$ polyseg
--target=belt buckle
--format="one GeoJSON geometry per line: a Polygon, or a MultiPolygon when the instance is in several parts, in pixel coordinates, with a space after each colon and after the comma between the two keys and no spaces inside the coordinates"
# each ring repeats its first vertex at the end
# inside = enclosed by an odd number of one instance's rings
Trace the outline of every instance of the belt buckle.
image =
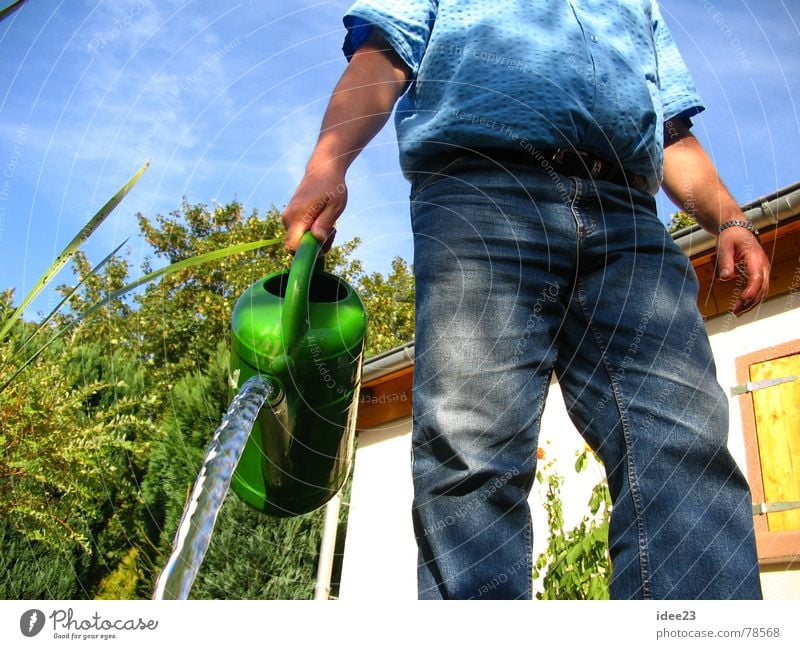
{"type": "Polygon", "coordinates": [[[585,151],[577,150],[576,152],[582,159],[591,180],[597,180],[604,167],[603,161],[596,157],[585,151]]]}
{"type": "Polygon", "coordinates": [[[557,149],[554,153],[551,159],[555,164],[559,165],[563,163],[564,154],[569,150],[565,149],[557,149]]]}
{"type": "Polygon", "coordinates": [[[583,159],[583,163],[590,179],[594,180],[598,178],[603,169],[603,162],[585,151],[577,149],[557,149],[552,157],[552,161],[558,165],[563,164],[565,154],[575,154],[583,159]]]}

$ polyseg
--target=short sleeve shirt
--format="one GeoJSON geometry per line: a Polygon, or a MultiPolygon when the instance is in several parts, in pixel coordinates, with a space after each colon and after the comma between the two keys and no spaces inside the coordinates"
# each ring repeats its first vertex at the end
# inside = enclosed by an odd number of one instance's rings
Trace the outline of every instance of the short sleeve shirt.
{"type": "Polygon", "coordinates": [[[425,160],[453,147],[535,147],[541,149],[578,148],[620,162],[625,168],[648,178],[649,188],[654,194],[662,178],[664,120],[680,116],[688,118],[704,109],[688,71],[662,17],[656,0],[358,0],[343,17],[347,31],[343,50],[349,59],[376,27],[412,71],[412,81],[395,112],[401,166],[407,176],[425,165],[425,160]]]}

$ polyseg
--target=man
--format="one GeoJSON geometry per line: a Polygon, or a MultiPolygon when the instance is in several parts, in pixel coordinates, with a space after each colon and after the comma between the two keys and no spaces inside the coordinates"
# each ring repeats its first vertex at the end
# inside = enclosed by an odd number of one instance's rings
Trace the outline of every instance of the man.
{"type": "Polygon", "coordinates": [[[286,247],[294,250],[304,230],[327,242],[346,202],[346,168],[382,126],[400,97],[396,118],[402,168],[412,182],[411,208],[417,300],[412,457],[415,492],[413,519],[419,550],[419,598],[531,598],[532,533],[526,500],[534,478],[539,420],[553,370],[575,425],[605,464],[613,501],[609,542],[613,568],[611,595],[616,598],[760,598],[748,485],[727,450],[727,399],[716,381],[712,354],[696,304],[697,284],[693,269],[656,216],[653,195],[661,184],[672,200],[718,238],[719,272],[723,280],[738,276],[742,286],[732,310],[739,315],[765,297],[770,265],[754,233],[689,128],[702,105],[654,0],[406,0],[362,0],[345,15],[347,68],[332,95],[306,174],[285,211],[286,247]]]}

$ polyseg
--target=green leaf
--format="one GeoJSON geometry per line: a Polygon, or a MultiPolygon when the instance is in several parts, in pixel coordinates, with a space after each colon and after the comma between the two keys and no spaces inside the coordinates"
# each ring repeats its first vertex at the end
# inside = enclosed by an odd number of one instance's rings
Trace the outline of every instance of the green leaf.
{"type": "Polygon", "coordinates": [[[153,272],[147,274],[97,302],[88,309],[77,316],[75,321],[63,327],[31,356],[0,388],[1,394],[24,369],[30,365],[43,351],[70,329],[84,321],[106,305],[138,287],[159,277],[172,274],[191,267],[237,254],[280,243],[282,239],[262,240],[240,244],[185,259],[153,272]]]}
{"type": "Polygon", "coordinates": [[[0,340],[4,339],[6,335],[13,325],[21,316],[28,305],[52,280],[55,276],[69,261],[80,247],[91,235],[123,199],[136,183],[144,172],[149,166],[149,161],[144,164],[124,186],[91,218],[62,251],[51,265],[39,279],[33,288],[6,322],[0,332],[0,340]]]}
{"type": "Polygon", "coordinates": [[[262,240],[240,244],[209,252],[179,261],[164,268],[151,272],[118,290],[95,304],[78,316],[78,322],[87,318],[107,304],[146,283],[163,276],[173,274],[185,269],[237,254],[280,243],[282,239],[262,240]]]}
{"type": "Polygon", "coordinates": [[[84,283],[98,272],[128,241],[128,237],[108,255],[100,262],[79,282],[39,324],[33,333],[32,332],[11,357],[12,359],[22,352],[28,344],[44,327],[54,316],[71,298],[84,283]]]}
{"type": "Polygon", "coordinates": [[[27,0],[18,0],[10,5],[1,10],[0,11],[0,21],[5,19],[21,7],[27,0]]]}

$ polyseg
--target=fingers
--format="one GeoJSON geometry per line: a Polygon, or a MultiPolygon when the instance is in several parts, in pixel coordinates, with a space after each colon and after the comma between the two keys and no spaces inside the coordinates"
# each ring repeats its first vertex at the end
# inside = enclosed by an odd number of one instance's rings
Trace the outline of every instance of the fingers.
{"type": "Polygon", "coordinates": [[[718,242],[718,257],[717,261],[719,270],[719,276],[722,281],[727,281],[734,277],[735,266],[734,253],[734,242],[732,238],[720,235],[718,242]]]}
{"type": "Polygon", "coordinates": [[[740,292],[737,300],[732,309],[733,313],[738,316],[745,313],[757,305],[767,296],[769,285],[770,263],[760,244],[754,236],[745,230],[740,232],[738,230],[729,234],[725,232],[720,235],[718,246],[718,255],[719,273],[721,281],[727,281],[738,275],[745,280],[744,287],[740,292]]]}
{"type": "Polygon", "coordinates": [[[334,239],[336,234],[336,228],[332,228],[332,229],[329,235],[324,241],[319,254],[324,255],[329,251],[333,244],[334,239]]]}
{"type": "Polygon", "coordinates": [[[310,226],[310,230],[316,239],[323,243],[322,252],[327,252],[332,245],[336,230],[334,224],[344,209],[344,205],[338,201],[329,201],[310,226]]]}
{"type": "Polygon", "coordinates": [[[746,284],[733,308],[733,313],[738,316],[748,311],[757,305],[767,296],[769,284],[769,263],[760,247],[753,246],[746,251],[741,265],[743,274],[746,278],[746,284]]]}
{"type": "Polygon", "coordinates": [[[334,224],[345,208],[347,197],[346,185],[337,179],[331,182],[323,177],[317,178],[307,175],[298,188],[284,211],[283,222],[287,230],[284,245],[287,250],[294,253],[299,245],[302,235],[307,231],[311,231],[315,238],[323,244],[323,252],[327,252],[332,243],[335,232],[334,224]]]}
{"type": "Polygon", "coordinates": [[[284,243],[285,248],[292,253],[296,252],[303,234],[310,229],[316,216],[311,212],[305,212],[298,215],[289,212],[287,207],[283,220],[287,231],[284,243]]]}

